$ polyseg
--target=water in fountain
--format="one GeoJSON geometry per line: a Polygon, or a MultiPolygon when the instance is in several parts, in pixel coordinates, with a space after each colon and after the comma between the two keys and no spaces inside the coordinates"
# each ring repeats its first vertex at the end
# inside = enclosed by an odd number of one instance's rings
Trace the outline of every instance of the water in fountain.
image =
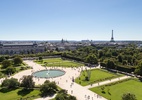
{"type": "Polygon", "coordinates": [[[52,78],[61,76],[65,74],[65,71],[60,70],[56,69],[51,69],[53,70],[43,70],[36,72],[32,74],[34,77],[43,78],[52,78]]]}

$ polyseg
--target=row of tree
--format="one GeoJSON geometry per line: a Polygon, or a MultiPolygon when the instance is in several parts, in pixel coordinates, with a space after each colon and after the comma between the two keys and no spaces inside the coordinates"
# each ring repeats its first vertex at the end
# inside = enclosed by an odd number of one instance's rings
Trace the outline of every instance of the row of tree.
{"type": "Polygon", "coordinates": [[[140,65],[142,61],[142,49],[138,49],[134,44],[130,44],[130,45],[124,47],[120,49],[116,46],[110,47],[102,47],[100,48],[96,46],[92,46],[80,47],[75,50],[70,51],[66,51],[62,53],[62,57],[68,58],[80,61],[87,63],[94,64],[98,64],[100,62],[102,66],[113,69],[115,69],[128,72],[134,72],[134,70],[136,74],[142,75],[142,72],[139,70],[141,70],[140,65]]]}

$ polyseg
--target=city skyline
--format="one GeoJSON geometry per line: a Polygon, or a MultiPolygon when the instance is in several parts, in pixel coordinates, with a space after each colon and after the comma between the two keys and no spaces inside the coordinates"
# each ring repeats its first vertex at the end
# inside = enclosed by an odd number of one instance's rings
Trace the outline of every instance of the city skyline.
{"type": "Polygon", "coordinates": [[[110,31],[114,30],[113,34],[115,41],[120,40],[142,40],[142,31],[141,26],[142,18],[141,20],[142,14],[141,8],[142,0],[134,0],[136,1],[130,0],[91,0],[85,1],[87,0],[19,0],[0,0],[0,9],[1,14],[0,19],[0,40],[61,40],[62,38],[66,40],[105,40],[110,41],[112,32],[110,31]]]}

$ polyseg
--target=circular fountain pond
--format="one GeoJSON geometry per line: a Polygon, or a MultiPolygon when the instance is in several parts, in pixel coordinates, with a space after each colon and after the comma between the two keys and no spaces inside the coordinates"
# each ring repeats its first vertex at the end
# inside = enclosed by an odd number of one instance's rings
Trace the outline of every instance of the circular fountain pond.
{"type": "Polygon", "coordinates": [[[34,77],[41,78],[53,78],[61,76],[65,74],[65,71],[60,70],[56,69],[52,69],[48,70],[43,70],[35,72],[32,74],[34,77]]]}

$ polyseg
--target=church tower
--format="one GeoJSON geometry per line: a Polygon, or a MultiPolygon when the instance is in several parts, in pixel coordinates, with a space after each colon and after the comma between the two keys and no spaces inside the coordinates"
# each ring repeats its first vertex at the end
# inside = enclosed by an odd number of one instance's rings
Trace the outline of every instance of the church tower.
{"type": "Polygon", "coordinates": [[[113,31],[112,29],[112,34],[110,42],[115,42],[114,39],[113,35],[113,31]]]}

